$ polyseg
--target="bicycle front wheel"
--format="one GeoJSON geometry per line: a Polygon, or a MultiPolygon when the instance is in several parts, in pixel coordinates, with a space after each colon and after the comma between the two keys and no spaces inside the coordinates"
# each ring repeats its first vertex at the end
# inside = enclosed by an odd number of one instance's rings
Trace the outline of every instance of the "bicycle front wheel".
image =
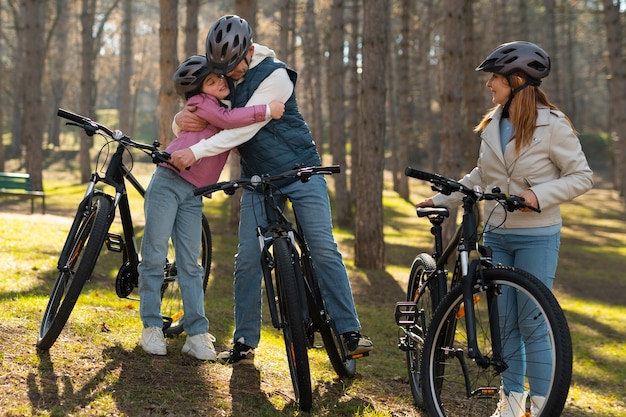
{"type": "Polygon", "coordinates": [[[356,359],[348,358],[348,354],[340,335],[337,331],[334,322],[328,313],[323,300],[319,286],[316,273],[308,252],[301,257],[302,265],[302,269],[305,273],[307,290],[306,292],[309,315],[312,320],[307,328],[311,346],[313,345],[315,337],[314,333],[318,331],[321,337],[326,351],[332,366],[337,375],[341,378],[353,378],[356,372],[356,359]]]}
{"type": "MultiPolygon", "coordinates": [[[[178,278],[175,249],[170,238],[168,253],[164,269],[164,280],[161,289],[161,314],[163,318],[163,331],[166,336],[171,336],[181,334],[184,329],[184,313],[181,293],[178,278]]],[[[212,240],[210,227],[207,219],[203,214],[202,219],[202,233],[200,257],[197,262],[204,268],[203,283],[203,291],[205,291],[207,286],[210,273],[212,257],[212,240]]]]}
{"type": "MultiPolygon", "coordinates": [[[[484,279],[483,285],[474,285],[473,300],[477,345],[484,358],[477,359],[470,357],[464,304],[461,284],[455,286],[443,300],[437,310],[427,334],[422,355],[422,381],[426,405],[429,416],[490,416],[496,409],[503,381],[510,390],[518,392],[525,391],[537,396],[545,396],[545,402],[540,410],[533,410],[533,416],[544,417],[560,415],[566,400],[571,379],[572,365],[572,346],[566,319],[556,299],[549,289],[528,272],[509,267],[496,267],[481,271],[484,279]]],[[[527,410],[529,403],[520,404],[520,409],[527,410]]]]}
{"type": "Polygon", "coordinates": [[[445,278],[442,283],[438,282],[438,277],[433,277],[428,281],[436,267],[436,263],[432,256],[425,253],[418,254],[412,264],[407,291],[407,301],[412,301],[416,303],[416,323],[407,327],[405,334],[406,358],[409,383],[415,405],[421,408],[425,407],[421,383],[420,370],[421,356],[426,330],[430,324],[436,307],[440,299],[439,290],[440,285],[445,285],[445,278]]]}
{"type": "Polygon", "coordinates": [[[40,326],[38,340],[36,347],[41,350],[48,350],[56,341],[67,321],[71,312],[86,281],[90,278],[104,242],[111,222],[109,215],[113,204],[107,197],[100,195],[94,195],[91,201],[91,205],[79,210],[69,235],[66,241],[62,256],[63,260],[58,266],[60,272],[54,285],[40,326]]]}
{"type": "Polygon", "coordinates": [[[310,373],[304,320],[302,310],[306,306],[301,298],[302,291],[298,285],[303,280],[298,261],[288,239],[279,238],[274,241],[273,249],[276,265],[275,271],[283,334],[293,387],[296,399],[303,411],[309,411],[312,406],[312,397],[310,373]]]}

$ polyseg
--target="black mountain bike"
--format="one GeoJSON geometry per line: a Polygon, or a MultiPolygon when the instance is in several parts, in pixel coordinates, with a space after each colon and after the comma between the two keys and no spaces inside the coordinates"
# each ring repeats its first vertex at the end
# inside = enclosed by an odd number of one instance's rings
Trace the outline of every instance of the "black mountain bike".
{"type": "MultiPolygon", "coordinates": [[[[517,294],[518,310],[528,312],[523,316],[530,322],[537,338],[547,338],[549,347],[541,356],[543,373],[536,375],[525,374],[525,391],[529,389],[528,378],[543,379],[548,386],[546,400],[540,410],[533,410],[533,417],[559,416],[567,398],[572,372],[572,343],[565,316],[552,292],[534,276],[520,269],[493,264],[490,249],[478,243],[476,204],[482,200],[496,200],[509,212],[526,207],[522,197],[502,194],[497,188],[490,193],[473,190],[454,180],[434,174],[407,168],[405,172],[407,176],[431,182],[433,190],[449,195],[453,192],[464,193],[462,222],[451,242],[443,249],[441,225],[450,214],[444,207],[426,207],[417,209],[418,217],[427,217],[432,225],[431,231],[435,238],[435,254],[418,254],[412,265],[406,300],[396,304],[396,322],[401,330],[399,346],[406,354],[410,386],[416,406],[427,409],[429,416],[489,416],[496,410],[501,388],[501,375],[522,351],[504,351],[503,346],[508,337],[506,316],[498,310],[503,308],[502,298],[512,292],[517,294]],[[451,275],[446,266],[454,252],[457,253],[451,275]]],[[[524,347],[527,355],[532,353],[533,344],[524,347]]],[[[522,404],[526,410],[529,404],[522,404]]]]}
{"type": "Polygon", "coordinates": [[[349,355],[324,304],[310,253],[303,233],[297,221],[297,214],[294,210],[296,229],[283,213],[285,201],[284,196],[279,196],[273,183],[280,180],[296,178],[306,183],[312,175],[328,175],[341,172],[339,166],[297,168],[274,176],[263,175],[217,183],[196,189],[196,195],[206,195],[219,190],[232,195],[238,188],[245,188],[257,191],[264,202],[266,218],[258,224],[268,224],[257,228],[257,234],[261,248],[261,261],[267,298],[273,326],[283,332],[287,355],[295,397],[302,410],[309,411],[312,405],[312,397],[310,371],[308,357],[308,349],[315,346],[315,332],[320,334],[331,363],[339,377],[353,377],[356,370],[356,359],[368,354],[349,355]]]}
{"type": "MultiPolygon", "coordinates": [[[[47,350],[54,344],[66,323],[86,282],[91,276],[104,244],[110,251],[122,253],[122,263],[116,278],[116,293],[121,298],[128,298],[138,285],[138,274],[137,267],[140,261],[126,187],[127,181],[144,197],[145,189],[131,173],[132,167],[124,163],[124,154],[132,156],[130,149],[137,149],[150,156],[154,164],[168,161],[169,156],[166,152],[158,150],[159,143],[155,141],[152,145],[136,142],[118,130],[114,131],[88,118],[59,108],[58,115],[70,121],[66,124],[81,127],[88,136],[100,135],[108,139],[96,158],[96,169],[91,175],[84,198],[79,205],[57,265],[59,273],[51,293],[41,324],[36,347],[41,350],[47,350]],[[116,208],[119,210],[124,235],[110,233],[109,229],[114,219],[116,208]],[[97,186],[109,185],[115,189],[115,195],[107,194],[97,186]],[[106,169],[104,176],[99,173],[98,162],[103,156],[106,169]],[[109,158],[108,151],[111,145],[115,145],[115,151],[109,158]]],[[[164,263],[164,280],[161,289],[163,325],[164,333],[169,336],[181,333],[184,329],[184,322],[182,300],[178,283],[174,248],[170,241],[170,249],[164,263]]],[[[210,269],[212,252],[211,235],[208,221],[203,214],[200,263],[204,269],[203,289],[206,289],[210,269]]]]}

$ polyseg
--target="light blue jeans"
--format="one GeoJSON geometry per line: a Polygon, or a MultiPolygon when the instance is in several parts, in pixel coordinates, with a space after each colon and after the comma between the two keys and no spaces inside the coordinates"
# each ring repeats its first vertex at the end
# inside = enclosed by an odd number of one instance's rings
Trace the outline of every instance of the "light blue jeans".
{"type": "MultiPolygon", "coordinates": [[[[284,203],[287,195],[291,201],[308,243],[319,280],[321,292],[330,315],[334,319],[338,332],[361,331],[346,270],[332,233],[332,222],[326,180],[322,175],[314,175],[307,184],[297,181],[282,188],[274,193],[278,201],[284,203]]],[[[238,253],[235,260],[234,288],[235,306],[235,322],[234,341],[242,341],[252,347],[257,347],[260,339],[262,291],[262,271],[260,261],[261,252],[256,233],[257,225],[266,225],[262,195],[245,189],[241,198],[241,210],[238,253]]]]}
{"type": "MultiPolygon", "coordinates": [[[[509,359],[507,363],[509,367],[503,374],[503,385],[506,396],[511,392],[524,392],[524,375],[528,374],[531,395],[545,396],[549,387],[549,377],[551,370],[551,352],[545,322],[536,318],[536,308],[528,304],[526,296],[519,294],[513,289],[507,288],[498,300],[500,323],[503,340],[503,355],[509,359]],[[540,375],[547,375],[543,379],[540,375]]],[[[560,231],[555,234],[542,236],[493,233],[485,233],[485,244],[493,249],[494,262],[523,269],[535,276],[550,289],[552,289],[557,267],[560,242],[560,231]]]]}
{"type": "Polygon", "coordinates": [[[162,167],[157,167],[146,191],[144,203],[145,219],[145,227],[141,247],[141,262],[138,268],[139,272],[140,315],[144,327],[161,327],[163,323],[160,311],[161,303],[160,289],[164,279],[163,270],[168,250],[168,241],[171,235],[176,252],[176,262],[179,283],[184,309],[184,328],[189,336],[207,333],[209,324],[204,308],[203,268],[198,262],[200,251],[202,231],[202,197],[193,195],[193,186],[172,170],[162,167]]]}

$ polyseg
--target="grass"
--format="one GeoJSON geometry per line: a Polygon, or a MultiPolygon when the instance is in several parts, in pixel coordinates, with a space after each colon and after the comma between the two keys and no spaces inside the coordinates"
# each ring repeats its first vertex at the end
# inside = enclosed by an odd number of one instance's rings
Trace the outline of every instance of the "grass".
{"type": "MultiPolygon", "coordinates": [[[[358,375],[353,381],[341,381],[335,377],[323,351],[311,351],[314,404],[312,413],[302,413],[295,404],[280,334],[269,323],[269,314],[265,311],[263,334],[253,369],[193,361],[179,354],[185,337],[168,339],[168,356],[150,357],[137,346],[141,326],[137,302],[115,296],[114,280],[120,261],[118,254],[104,252],[92,279],[87,285],[60,338],[48,353],[38,353],[34,346],[41,316],[56,275],[56,262],[75,207],[84,189],[71,178],[54,179],[46,181],[48,215],[29,214],[29,202],[0,199],[0,252],[6,266],[0,279],[0,378],[0,416],[373,416],[426,416],[413,407],[403,355],[397,348],[397,334],[393,315],[395,302],[403,299],[410,264],[416,253],[431,250],[427,222],[416,218],[413,205],[387,190],[384,195],[387,268],[383,271],[367,271],[353,267],[353,236],[349,230],[336,230],[336,237],[347,264],[363,329],[374,340],[375,350],[370,357],[358,361],[358,375]]],[[[574,344],[574,375],[564,416],[620,416],[626,413],[623,393],[626,389],[626,306],[626,245],[624,208],[613,191],[598,188],[563,208],[564,223],[560,263],[555,290],[568,319],[574,344]]],[[[211,222],[214,244],[212,272],[206,297],[206,311],[219,350],[229,347],[233,328],[232,267],[237,241],[235,228],[226,224],[227,198],[221,195],[205,201],[205,211],[211,222]]],[[[412,191],[415,200],[431,194],[427,187],[414,181],[412,191]]],[[[131,195],[136,224],[141,232],[141,201],[131,195]]],[[[146,169],[142,178],[148,180],[150,169],[146,169]]]]}

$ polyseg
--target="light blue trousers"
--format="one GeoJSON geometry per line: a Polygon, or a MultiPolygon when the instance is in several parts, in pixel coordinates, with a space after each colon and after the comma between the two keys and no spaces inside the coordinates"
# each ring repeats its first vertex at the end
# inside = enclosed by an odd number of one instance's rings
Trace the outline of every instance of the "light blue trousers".
{"type": "MultiPolygon", "coordinates": [[[[503,340],[503,354],[508,360],[509,367],[503,374],[503,383],[505,394],[524,391],[524,376],[528,374],[531,395],[545,396],[549,387],[552,362],[550,345],[544,320],[536,318],[536,308],[529,305],[527,297],[508,287],[498,301],[500,323],[503,340]]],[[[560,242],[560,232],[551,235],[540,236],[493,233],[485,233],[485,244],[493,249],[494,262],[523,269],[535,276],[550,289],[552,289],[557,267],[560,242]]]]}
{"type": "MultiPolygon", "coordinates": [[[[359,331],[360,327],[345,266],[332,233],[332,221],[326,181],[322,175],[314,175],[307,184],[297,181],[282,188],[274,193],[279,202],[284,202],[288,195],[308,242],[320,285],[320,289],[330,315],[334,320],[339,333],[359,331]]],[[[261,252],[256,233],[257,225],[266,225],[262,195],[245,189],[242,194],[238,253],[235,260],[234,288],[235,306],[235,321],[234,342],[243,339],[245,344],[253,347],[257,347],[260,339],[262,290],[262,271],[260,261],[261,252]]]]}
{"type": "Polygon", "coordinates": [[[198,262],[200,251],[202,231],[202,197],[193,195],[194,187],[175,172],[167,168],[157,167],[146,191],[144,204],[145,220],[145,228],[141,246],[141,261],[139,268],[140,314],[144,327],[161,327],[163,323],[160,310],[161,304],[160,289],[164,279],[163,270],[168,251],[168,241],[171,235],[176,254],[176,264],[184,311],[184,328],[189,336],[207,333],[209,324],[205,315],[203,283],[204,269],[198,262]]]}

